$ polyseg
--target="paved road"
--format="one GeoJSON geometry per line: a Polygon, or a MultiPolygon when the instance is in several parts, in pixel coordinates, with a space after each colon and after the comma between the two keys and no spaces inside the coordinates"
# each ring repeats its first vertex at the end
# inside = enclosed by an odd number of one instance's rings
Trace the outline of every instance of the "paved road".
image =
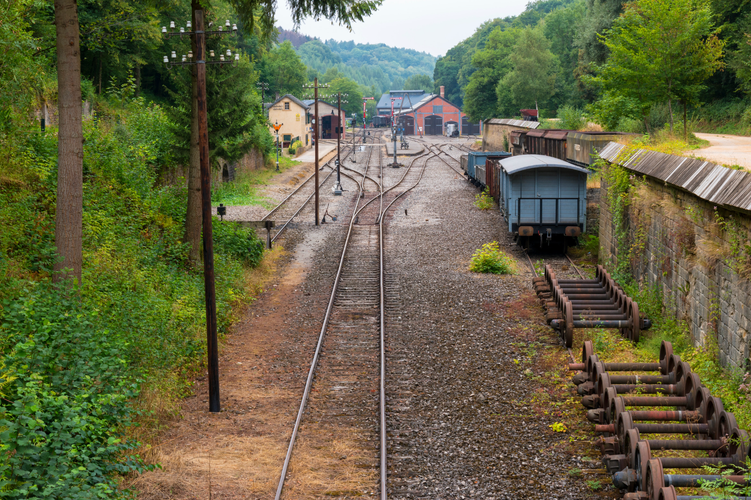
{"type": "Polygon", "coordinates": [[[695,133],[698,138],[710,141],[710,146],[706,148],[691,151],[690,153],[696,156],[705,158],[709,161],[727,165],[740,165],[751,171],[751,137],[722,134],[695,133]]]}

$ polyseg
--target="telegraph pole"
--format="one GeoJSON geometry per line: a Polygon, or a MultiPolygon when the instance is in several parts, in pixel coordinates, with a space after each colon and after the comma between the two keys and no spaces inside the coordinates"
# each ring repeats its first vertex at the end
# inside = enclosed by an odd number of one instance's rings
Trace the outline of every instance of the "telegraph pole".
{"type": "MultiPolygon", "coordinates": [[[[197,8],[194,12],[195,20],[195,31],[191,31],[190,21],[187,26],[188,32],[181,28],[179,32],[168,32],[166,26],[162,28],[162,33],[170,36],[194,36],[196,46],[195,63],[192,51],[182,57],[181,62],[176,61],[176,51],[171,52],[172,63],[168,56],[164,56],[164,62],[169,65],[185,66],[196,65],[197,96],[196,100],[197,104],[202,208],[204,273],[207,332],[207,357],[209,400],[209,412],[220,412],[217,326],[213,242],[209,149],[207,115],[206,80],[206,64],[230,64],[240,59],[237,52],[233,61],[231,51],[227,50],[227,60],[224,54],[220,54],[218,61],[206,61],[206,35],[236,33],[238,28],[227,20],[225,32],[220,24],[217,31],[204,31],[204,11],[197,8]]],[[[175,22],[170,21],[170,29],[175,30],[175,22]]],[[[214,57],[213,49],[209,56],[214,57]]]]}
{"type": "Polygon", "coordinates": [[[303,85],[304,88],[314,88],[314,130],[315,170],[315,220],[315,225],[319,226],[319,142],[318,129],[319,125],[318,104],[318,92],[319,88],[327,88],[329,85],[323,85],[319,86],[317,77],[316,77],[312,86],[310,85],[303,85]]]}

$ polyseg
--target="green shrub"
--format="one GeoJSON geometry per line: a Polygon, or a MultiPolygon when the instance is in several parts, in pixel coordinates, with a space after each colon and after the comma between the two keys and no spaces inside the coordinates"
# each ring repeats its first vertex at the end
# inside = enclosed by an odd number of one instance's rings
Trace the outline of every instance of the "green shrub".
{"type": "Polygon", "coordinates": [[[288,150],[290,155],[295,155],[298,149],[302,147],[303,146],[301,142],[301,141],[298,140],[289,146],[288,150]]]}
{"type": "Polygon", "coordinates": [[[499,274],[514,274],[516,271],[516,263],[514,259],[500,250],[498,242],[495,241],[485,244],[473,254],[470,265],[469,270],[473,272],[499,274]]]}
{"type": "Polygon", "coordinates": [[[76,293],[45,282],[36,285],[21,297],[3,302],[0,317],[0,352],[6,353],[3,364],[15,371],[15,379],[5,383],[4,396],[0,401],[0,484],[3,498],[65,498],[78,499],[119,497],[117,475],[150,469],[130,453],[138,444],[116,438],[116,431],[129,425],[133,412],[128,402],[138,392],[135,380],[130,377],[124,349],[99,322],[98,312],[80,301],[76,293]]]}
{"type": "Polygon", "coordinates": [[[489,190],[487,187],[483,192],[476,195],[474,205],[481,210],[489,210],[495,206],[495,202],[493,198],[489,194],[489,190]]]}
{"type": "MultiPolygon", "coordinates": [[[[11,159],[0,167],[0,320],[0,498],[120,498],[130,495],[118,489],[122,475],[148,469],[133,453],[137,443],[122,439],[135,418],[143,422],[149,409],[135,406],[142,384],[159,387],[162,380],[180,380],[156,396],[160,404],[168,405],[189,391],[188,375],[200,367],[205,357],[205,313],[202,272],[187,261],[187,245],[181,242],[187,195],[185,186],[157,186],[158,175],[173,166],[165,118],[158,108],[129,102],[107,110],[118,117],[119,125],[106,119],[84,122],[83,279],[77,294],[50,284],[54,260],[54,223],[57,170],[57,139],[54,127],[24,135],[7,153],[11,159]]],[[[245,269],[258,263],[263,253],[263,242],[250,230],[215,222],[217,327],[220,334],[227,332],[233,320],[234,305],[245,298],[245,269]]]]}
{"type": "Polygon", "coordinates": [[[583,114],[582,110],[579,109],[572,106],[565,105],[558,109],[558,116],[560,120],[559,125],[561,129],[578,130],[585,128],[587,121],[583,114]]]}
{"type": "Polygon", "coordinates": [[[257,237],[255,231],[250,228],[244,228],[238,223],[226,221],[220,221],[214,217],[213,229],[215,242],[217,250],[233,256],[239,259],[249,266],[254,267],[258,265],[263,257],[264,247],[264,242],[257,237]]]}

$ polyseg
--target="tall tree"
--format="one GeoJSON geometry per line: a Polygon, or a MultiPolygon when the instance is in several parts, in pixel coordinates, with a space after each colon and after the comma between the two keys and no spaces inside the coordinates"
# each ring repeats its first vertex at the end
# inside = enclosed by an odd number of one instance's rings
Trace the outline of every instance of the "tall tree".
{"type": "Polygon", "coordinates": [[[261,80],[269,84],[269,89],[270,95],[278,95],[291,94],[297,96],[301,95],[302,91],[302,85],[307,82],[307,69],[296,52],[290,41],[285,41],[266,54],[262,58],[260,66],[261,80]]]}
{"type": "Polygon", "coordinates": [[[498,27],[491,32],[483,49],[475,52],[472,58],[472,65],[476,70],[469,79],[464,98],[464,111],[468,114],[472,121],[476,121],[506,114],[510,110],[498,108],[499,101],[496,90],[504,74],[511,70],[510,56],[520,31],[518,28],[505,29],[498,27]]]}
{"type": "Polygon", "coordinates": [[[673,130],[673,102],[678,99],[684,103],[696,103],[705,80],[724,65],[721,60],[724,43],[717,36],[708,2],[702,0],[637,0],[626,5],[623,14],[603,37],[603,42],[611,52],[607,62],[602,67],[596,80],[605,91],[634,98],[646,105],[667,101],[670,113],[670,130],[673,130]]]}
{"type": "Polygon", "coordinates": [[[537,110],[539,102],[548,100],[555,92],[555,85],[558,63],[556,56],[549,49],[550,43],[545,37],[541,27],[527,28],[520,33],[518,40],[508,58],[512,68],[504,77],[502,81],[503,85],[512,95],[515,103],[520,106],[530,106],[533,102],[537,110]]]}
{"type": "MultiPolygon", "coordinates": [[[[348,116],[361,110],[362,106],[362,98],[363,96],[359,89],[359,85],[352,79],[340,77],[335,79],[330,82],[330,88],[325,91],[333,96],[340,92],[348,95],[342,99],[347,101],[347,103],[342,105],[342,113],[348,116]]],[[[333,104],[336,104],[336,98],[332,97],[329,101],[333,104]]]]}
{"type": "Polygon", "coordinates": [[[83,146],[79,24],[76,0],[55,0],[55,14],[57,57],[59,122],[58,143],[58,172],[55,241],[56,248],[62,258],[55,262],[56,280],[71,277],[81,282],[83,256],[82,252],[83,180],[83,146]]]}

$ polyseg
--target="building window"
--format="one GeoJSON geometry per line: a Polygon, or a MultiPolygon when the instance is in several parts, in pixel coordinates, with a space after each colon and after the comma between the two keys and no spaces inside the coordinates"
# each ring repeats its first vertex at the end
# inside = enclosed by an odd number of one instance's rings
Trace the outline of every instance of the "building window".
{"type": "Polygon", "coordinates": [[[310,113],[306,113],[306,124],[310,124],[311,120],[311,116],[310,113]]]}
{"type": "Polygon", "coordinates": [[[437,114],[443,114],[443,106],[441,105],[434,105],[433,108],[433,114],[439,115],[437,114]]]}
{"type": "Polygon", "coordinates": [[[289,102],[285,102],[284,104],[284,108],[285,110],[289,110],[290,108],[290,104],[289,102]]]}
{"type": "Polygon", "coordinates": [[[291,140],[291,134],[285,134],[287,135],[283,135],[283,141],[286,142],[290,142],[291,140]]]}

